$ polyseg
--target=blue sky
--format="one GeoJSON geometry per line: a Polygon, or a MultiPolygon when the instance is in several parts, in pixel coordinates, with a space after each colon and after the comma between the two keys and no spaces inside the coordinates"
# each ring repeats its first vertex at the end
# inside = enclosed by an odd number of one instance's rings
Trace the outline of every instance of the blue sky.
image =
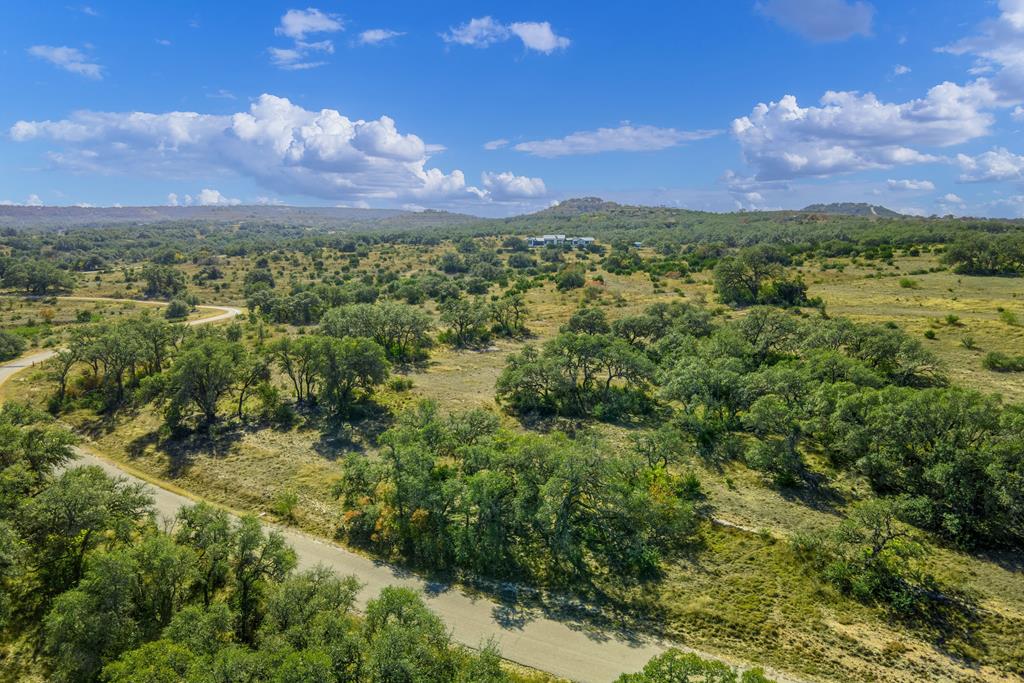
{"type": "Polygon", "coordinates": [[[63,2],[6,3],[0,14],[0,196],[4,203],[124,205],[247,203],[444,208],[491,216],[534,210],[570,196],[593,195],[626,202],[716,210],[795,208],[818,201],[869,201],[910,213],[1024,216],[1024,1],[726,0],[722,2],[571,3],[391,2],[114,3],[97,0],[86,5],[63,2]]]}

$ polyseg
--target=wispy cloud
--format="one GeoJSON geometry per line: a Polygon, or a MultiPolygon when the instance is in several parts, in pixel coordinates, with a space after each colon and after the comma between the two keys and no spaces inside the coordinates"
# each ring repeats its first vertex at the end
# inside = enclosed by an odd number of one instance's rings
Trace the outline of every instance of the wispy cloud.
{"type": "Polygon", "coordinates": [[[934,191],[935,187],[934,183],[928,180],[906,179],[888,179],[887,186],[890,190],[899,191],[934,191]]]}
{"type": "Polygon", "coordinates": [[[344,23],[339,15],[326,13],[314,8],[309,8],[305,10],[290,9],[281,17],[280,25],[275,29],[275,33],[297,40],[304,40],[308,34],[338,32],[344,30],[344,23]]]}
{"type": "Polygon", "coordinates": [[[870,36],[875,8],[869,3],[860,1],[850,2],[843,0],[762,0],[754,5],[757,11],[781,26],[815,42],[832,42],[846,40],[856,35],[870,36]]]}
{"type": "Polygon", "coordinates": [[[224,99],[233,100],[237,99],[235,95],[231,92],[225,89],[221,88],[214,92],[208,93],[206,95],[207,98],[214,99],[224,99]]]}
{"type": "Polygon", "coordinates": [[[398,37],[406,35],[406,33],[387,29],[370,29],[360,33],[357,42],[361,45],[378,45],[398,37]]]}
{"type": "Polygon", "coordinates": [[[543,157],[552,157],[593,154],[605,152],[632,152],[655,151],[678,146],[687,142],[709,138],[722,133],[717,130],[684,131],[673,128],[663,128],[647,125],[635,126],[627,122],[615,128],[601,128],[590,131],[578,131],[564,137],[519,143],[514,146],[515,150],[543,157]]]}
{"type": "Polygon", "coordinates": [[[28,53],[33,56],[42,59],[63,70],[97,80],[102,78],[102,68],[98,63],[91,61],[80,49],[64,46],[35,45],[28,49],[28,53]]]}

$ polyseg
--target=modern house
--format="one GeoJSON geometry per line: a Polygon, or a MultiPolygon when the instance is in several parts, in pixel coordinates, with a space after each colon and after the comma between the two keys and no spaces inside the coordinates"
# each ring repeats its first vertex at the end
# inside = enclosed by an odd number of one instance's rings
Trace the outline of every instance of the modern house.
{"type": "Polygon", "coordinates": [[[535,247],[556,246],[563,245],[567,242],[576,247],[585,247],[595,242],[594,237],[568,237],[564,234],[549,234],[547,235],[531,237],[527,238],[527,243],[529,247],[535,247]]]}

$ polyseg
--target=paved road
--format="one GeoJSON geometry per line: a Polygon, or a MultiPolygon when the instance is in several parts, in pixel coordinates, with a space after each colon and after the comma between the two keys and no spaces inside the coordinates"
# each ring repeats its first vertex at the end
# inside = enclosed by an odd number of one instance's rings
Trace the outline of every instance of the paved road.
{"type": "MultiPolygon", "coordinates": [[[[300,568],[324,565],[342,574],[355,576],[365,585],[359,596],[361,606],[388,585],[404,586],[423,592],[430,608],[446,622],[457,641],[474,648],[493,639],[504,657],[520,664],[583,683],[608,683],[624,672],[638,671],[652,657],[664,651],[668,645],[653,639],[639,636],[628,638],[583,628],[522,609],[503,605],[455,586],[434,584],[391,565],[374,561],[333,544],[288,528],[281,528],[282,533],[298,555],[300,568]]],[[[146,483],[160,517],[172,519],[181,507],[193,504],[194,500],[174,492],[146,483]]],[[[53,351],[41,351],[0,366],[0,385],[21,369],[51,357],[53,351]]],[[[112,462],[79,448],[79,465],[97,465],[112,475],[142,482],[112,462]]],[[[191,321],[190,324],[205,324],[232,318],[239,312],[229,307],[212,307],[224,311],[217,316],[191,321]]]]}
{"type": "MultiPolygon", "coordinates": [[[[296,550],[301,568],[323,565],[343,575],[354,575],[365,585],[359,596],[361,606],[386,586],[405,586],[424,593],[428,606],[446,622],[457,641],[475,648],[493,638],[505,659],[584,683],[607,683],[623,672],[639,670],[648,659],[664,650],[664,646],[651,640],[632,643],[597,632],[592,633],[576,630],[559,621],[539,616],[535,618],[526,617],[525,623],[511,623],[523,617],[487,598],[474,596],[454,586],[438,586],[393,566],[377,562],[330,543],[288,528],[281,528],[286,540],[296,550]]],[[[182,507],[196,502],[187,497],[147,484],[160,517],[170,519],[182,507]]],[[[79,464],[99,466],[109,473],[139,481],[110,462],[79,449],[79,464]]]]}
{"type": "MultiPolygon", "coordinates": [[[[4,383],[14,374],[28,367],[40,364],[56,354],[57,349],[46,349],[28,354],[0,365],[0,384],[4,383]]],[[[231,319],[241,314],[241,309],[225,306],[201,305],[196,308],[206,311],[217,312],[213,315],[188,321],[185,323],[190,326],[221,322],[231,319]]],[[[79,301],[99,301],[132,303],[159,306],[166,306],[168,302],[152,301],[144,301],[129,299],[119,299],[99,297],[88,297],[69,296],[57,298],[66,300],[79,301]]]]}

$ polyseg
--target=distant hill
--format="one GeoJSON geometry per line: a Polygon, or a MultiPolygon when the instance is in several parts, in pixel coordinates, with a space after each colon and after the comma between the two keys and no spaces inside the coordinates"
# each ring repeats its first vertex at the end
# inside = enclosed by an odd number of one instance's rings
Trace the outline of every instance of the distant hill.
{"type": "Polygon", "coordinates": [[[537,216],[562,217],[573,217],[587,214],[609,212],[622,207],[619,204],[596,197],[584,197],[564,200],[532,215],[537,216]]]}
{"type": "Polygon", "coordinates": [[[835,215],[893,218],[897,218],[903,215],[885,207],[866,203],[860,203],[842,202],[844,203],[813,204],[804,208],[801,212],[835,215]]]}
{"type": "Polygon", "coordinates": [[[68,228],[125,225],[146,225],[184,221],[198,221],[223,224],[244,222],[275,223],[292,226],[298,225],[327,228],[424,227],[435,225],[457,225],[480,220],[475,216],[432,210],[417,212],[386,209],[365,209],[334,207],[307,207],[239,205],[235,206],[196,206],[180,207],[164,206],[104,207],[48,206],[39,207],[19,206],[0,206],[0,228],[27,228],[59,230],[68,228]]]}

